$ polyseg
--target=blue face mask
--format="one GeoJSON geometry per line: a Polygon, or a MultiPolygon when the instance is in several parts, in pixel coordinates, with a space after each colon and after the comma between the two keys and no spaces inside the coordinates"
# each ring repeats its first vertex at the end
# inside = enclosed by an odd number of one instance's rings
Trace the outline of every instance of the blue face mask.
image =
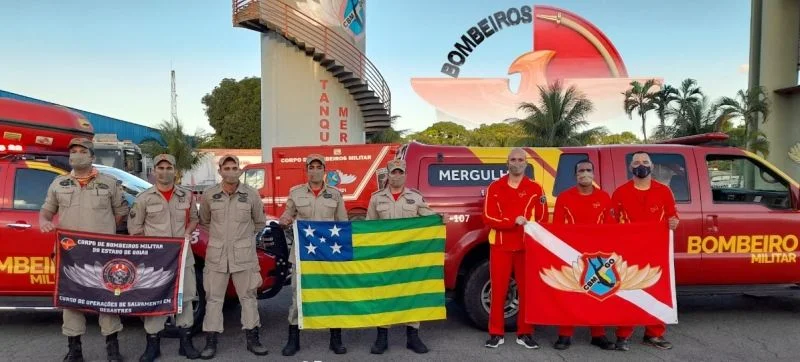
{"type": "Polygon", "coordinates": [[[645,178],[650,175],[651,171],[651,167],[649,167],[644,165],[640,165],[632,169],[632,172],[636,177],[641,178],[645,178]]]}

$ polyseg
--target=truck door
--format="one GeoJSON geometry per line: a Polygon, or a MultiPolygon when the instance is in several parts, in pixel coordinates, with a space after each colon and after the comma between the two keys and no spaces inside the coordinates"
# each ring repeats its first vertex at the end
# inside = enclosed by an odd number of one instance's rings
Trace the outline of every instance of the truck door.
{"type": "Polygon", "coordinates": [[[697,163],[703,171],[700,176],[702,186],[704,223],[702,238],[696,237],[689,241],[690,252],[701,255],[706,284],[738,284],[797,283],[800,279],[800,269],[798,265],[798,235],[800,231],[800,213],[791,206],[790,181],[780,176],[771,165],[762,160],[732,148],[707,148],[697,150],[697,163]]]}
{"type": "MultiPolygon", "coordinates": [[[[698,185],[699,170],[695,165],[695,158],[691,148],[682,148],[664,147],[656,150],[647,150],[650,154],[653,165],[652,175],[654,180],[669,186],[673,193],[680,219],[680,224],[674,235],[674,262],[676,283],[685,285],[697,283],[696,279],[701,275],[701,258],[699,254],[688,253],[687,242],[690,235],[700,235],[702,226],[701,197],[698,185]]],[[[629,169],[633,153],[640,148],[612,148],[611,153],[614,171],[614,183],[616,188],[629,181],[633,176],[629,169]]]]}
{"type": "Polygon", "coordinates": [[[55,266],[50,256],[53,251],[56,236],[54,232],[43,234],[39,228],[39,211],[47,194],[47,190],[54,178],[58,176],[57,169],[43,165],[37,168],[27,166],[22,162],[9,163],[7,171],[1,175],[6,177],[6,185],[0,192],[5,195],[0,206],[0,268],[0,294],[24,293],[47,294],[53,291],[55,279],[54,274],[55,266]]]}

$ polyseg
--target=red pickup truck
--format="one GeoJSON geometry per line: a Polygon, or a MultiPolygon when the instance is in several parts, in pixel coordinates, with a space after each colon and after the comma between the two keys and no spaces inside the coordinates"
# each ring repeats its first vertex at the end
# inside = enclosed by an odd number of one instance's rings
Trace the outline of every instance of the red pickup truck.
{"type": "MultiPolygon", "coordinates": [[[[72,137],[92,137],[92,126],[78,114],[64,108],[0,99],[0,184],[0,310],[31,309],[51,309],[55,284],[55,264],[50,258],[55,238],[54,233],[42,233],[39,228],[39,212],[49,186],[54,177],[68,173],[67,146],[72,137]]],[[[263,281],[258,293],[260,299],[271,298],[290,282],[291,265],[287,263],[288,249],[282,230],[273,225],[265,228],[255,239],[263,281]]],[[[201,226],[193,234],[192,247],[196,260],[197,287],[201,297],[195,309],[195,328],[200,329],[205,310],[205,301],[202,280],[203,259],[208,241],[207,232],[201,226]]],[[[121,170],[96,164],[99,172],[113,175],[121,184],[130,205],[138,194],[153,185],[121,170]]],[[[235,299],[235,290],[231,282],[228,287],[228,296],[235,299]]],[[[118,233],[127,233],[124,223],[118,227],[118,233]]]]}
{"type": "MultiPolygon", "coordinates": [[[[740,293],[756,290],[763,292],[796,292],[800,277],[798,238],[800,231],[800,190],[796,181],[756,155],[737,148],[718,145],[727,139],[726,134],[708,134],[673,140],[663,144],[546,148],[526,148],[529,164],[528,174],[543,186],[551,209],[561,192],[575,185],[574,166],[580,160],[588,158],[596,165],[596,183],[609,194],[632,177],[628,166],[634,151],[643,150],[650,153],[654,163],[653,176],[672,189],[682,221],[674,234],[676,279],[679,293],[740,293]]],[[[480,328],[487,328],[490,285],[489,281],[487,229],[482,220],[483,201],[488,184],[505,173],[508,148],[487,148],[452,146],[434,146],[412,143],[401,147],[397,157],[407,160],[407,184],[422,192],[433,209],[445,216],[447,232],[445,264],[445,284],[452,297],[462,302],[469,317],[480,328]]],[[[514,287],[505,310],[507,325],[513,325],[517,308],[514,287]]]]}

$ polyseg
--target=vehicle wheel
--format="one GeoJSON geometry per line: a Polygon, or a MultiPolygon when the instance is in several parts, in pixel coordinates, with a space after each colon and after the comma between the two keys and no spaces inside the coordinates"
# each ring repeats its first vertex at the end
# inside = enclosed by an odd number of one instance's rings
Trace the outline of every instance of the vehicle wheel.
{"type": "MultiPolygon", "coordinates": [[[[196,286],[198,295],[198,299],[193,302],[194,322],[193,320],[192,333],[193,335],[202,332],[202,325],[205,314],[206,299],[205,298],[205,292],[203,288],[203,265],[195,265],[196,286]]],[[[163,337],[168,338],[178,338],[178,329],[176,325],[174,316],[170,316],[165,323],[165,327],[162,333],[163,337]]]]}
{"type": "MultiPolygon", "coordinates": [[[[474,267],[469,273],[466,278],[463,295],[463,306],[470,320],[479,328],[483,330],[488,330],[491,285],[489,277],[489,261],[487,260],[474,267]]],[[[506,331],[516,330],[516,317],[518,310],[518,295],[516,283],[513,279],[510,283],[505,305],[504,309],[505,325],[506,331]]]]}
{"type": "Polygon", "coordinates": [[[351,221],[359,221],[366,220],[366,212],[362,210],[353,210],[353,211],[348,217],[350,222],[351,221]]]}

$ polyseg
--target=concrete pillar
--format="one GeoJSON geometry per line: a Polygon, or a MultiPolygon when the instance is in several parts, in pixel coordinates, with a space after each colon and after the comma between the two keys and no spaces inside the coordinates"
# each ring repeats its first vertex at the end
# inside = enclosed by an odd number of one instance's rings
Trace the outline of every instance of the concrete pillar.
{"type": "Polygon", "coordinates": [[[753,52],[757,51],[756,64],[751,64],[750,72],[758,72],[756,79],[752,74],[750,80],[758,83],[764,87],[771,105],[770,113],[766,124],[760,125],[770,142],[770,152],[769,161],[786,172],[796,180],[800,179],[800,167],[789,159],[787,154],[791,146],[800,141],[800,94],[777,94],[774,90],[798,86],[798,47],[800,43],[800,0],[754,0],[754,16],[760,15],[760,22],[752,20],[751,27],[760,26],[760,29],[751,29],[751,35],[756,36],[751,41],[751,63],[754,58],[753,52]],[[755,9],[760,3],[760,13],[755,9]]]}
{"type": "Polygon", "coordinates": [[[263,162],[272,162],[272,148],[278,146],[302,146],[360,144],[365,143],[364,119],[356,101],[350,93],[334,75],[302,50],[281,36],[273,32],[261,34],[261,139],[263,162]]]}

